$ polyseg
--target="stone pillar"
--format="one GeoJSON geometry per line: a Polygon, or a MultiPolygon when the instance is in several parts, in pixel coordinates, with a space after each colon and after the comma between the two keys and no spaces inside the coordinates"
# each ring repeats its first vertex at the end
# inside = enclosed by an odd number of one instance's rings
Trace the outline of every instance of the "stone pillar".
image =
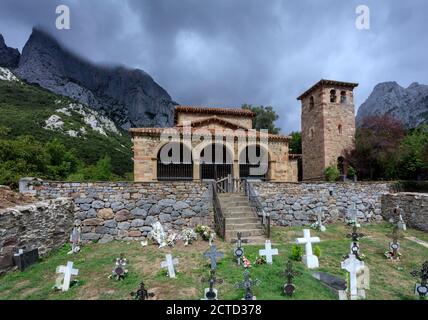
{"type": "Polygon", "coordinates": [[[194,160],[193,163],[193,180],[195,181],[199,181],[201,180],[200,169],[200,160],[194,160]]]}
{"type": "Polygon", "coordinates": [[[239,179],[240,177],[240,170],[239,161],[237,160],[236,159],[233,163],[233,171],[232,169],[233,178],[239,179]]]}

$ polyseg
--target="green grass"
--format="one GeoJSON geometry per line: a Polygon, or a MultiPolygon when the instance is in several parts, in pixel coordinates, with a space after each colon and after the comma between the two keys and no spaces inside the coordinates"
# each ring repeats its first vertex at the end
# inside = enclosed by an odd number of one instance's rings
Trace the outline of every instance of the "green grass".
{"type": "MultiPolygon", "coordinates": [[[[39,263],[22,272],[11,272],[0,278],[0,300],[9,299],[47,299],[51,300],[88,299],[118,300],[131,299],[130,293],[138,288],[140,280],[144,280],[146,287],[153,291],[158,299],[173,299],[192,300],[201,298],[206,287],[209,272],[209,261],[203,258],[202,253],[208,249],[208,243],[201,240],[187,247],[180,242],[176,247],[159,249],[154,244],[144,248],[137,242],[113,242],[105,245],[92,243],[83,247],[81,252],[70,257],[66,254],[70,248],[69,244],[53,252],[39,263]],[[79,285],[71,287],[67,293],[57,292],[52,289],[56,277],[55,270],[58,265],[64,265],[68,260],[73,261],[75,267],[79,269],[79,285]],[[128,277],[119,282],[108,278],[113,268],[115,258],[123,252],[129,261],[128,267],[129,271],[128,277]],[[160,264],[165,258],[165,253],[172,253],[174,257],[179,259],[176,279],[169,279],[166,275],[166,271],[159,268],[160,264]]],[[[360,242],[361,250],[366,256],[366,263],[370,269],[370,289],[366,293],[369,300],[401,300],[416,299],[413,293],[415,283],[420,280],[412,277],[409,272],[419,268],[428,257],[428,249],[405,239],[400,239],[402,256],[401,260],[397,262],[388,261],[383,254],[387,249],[392,228],[389,223],[364,226],[361,231],[367,235],[360,242]]],[[[295,238],[302,235],[301,227],[286,228],[274,227],[272,231],[272,240],[274,247],[279,249],[279,255],[273,258],[273,265],[253,265],[250,270],[251,278],[261,280],[260,286],[253,289],[258,300],[272,299],[277,300],[330,300],[338,298],[311,276],[311,272],[300,262],[294,262],[294,268],[303,274],[293,279],[296,286],[295,295],[291,298],[281,295],[282,287],[287,280],[283,274],[295,238]]],[[[320,246],[322,251],[319,270],[340,276],[345,279],[347,273],[339,268],[344,255],[349,249],[349,239],[345,236],[350,232],[350,228],[340,224],[327,226],[327,232],[323,233],[313,231],[312,234],[321,238],[320,246]]],[[[243,296],[243,290],[235,288],[235,283],[243,281],[243,267],[238,266],[233,256],[234,246],[217,240],[216,245],[226,255],[218,264],[217,277],[224,282],[216,285],[220,299],[231,300],[240,300],[243,296]]],[[[256,259],[260,245],[245,245],[245,254],[253,263],[256,259]]],[[[409,230],[405,234],[427,240],[427,234],[419,231],[409,230]]]]}
{"type": "Polygon", "coordinates": [[[109,133],[107,137],[92,130],[89,125],[85,124],[81,115],[73,111],[70,117],[61,113],[57,113],[56,110],[73,101],[68,98],[54,94],[37,86],[20,83],[4,81],[0,81],[0,127],[5,127],[11,129],[6,138],[13,138],[23,135],[31,135],[41,142],[47,142],[55,138],[68,148],[73,150],[77,157],[89,165],[95,164],[98,160],[106,155],[110,156],[112,160],[113,172],[121,176],[133,170],[132,155],[132,145],[131,138],[128,132],[121,131],[121,135],[117,134],[109,133]],[[82,127],[86,129],[85,139],[71,137],[63,133],[44,129],[45,122],[53,113],[58,115],[64,120],[64,131],[70,130],[74,130],[78,131],[82,127]],[[58,100],[62,100],[63,104],[54,104],[58,100]]]}

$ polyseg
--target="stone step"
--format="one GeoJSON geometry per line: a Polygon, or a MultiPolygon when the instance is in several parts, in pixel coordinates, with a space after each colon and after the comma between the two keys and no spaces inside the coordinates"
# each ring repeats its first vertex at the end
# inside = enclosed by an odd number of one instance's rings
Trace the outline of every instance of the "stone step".
{"type": "Polygon", "coordinates": [[[244,206],[250,206],[248,201],[238,200],[234,201],[227,201],[229,202],[223,201],[221,201],[221,205],[224,207],[244,206]]]}
{"type": "Polygon", "coordinates": [[[249,223],[260,223],[260,220],[257,218],[253,216],[249,217],[250,216],[238,217],[240,216],[235,216],[229,217],[231,216],[226,216],[226,227],[227,229],[228,224],[232,224],[249,223]]]}
{"type": "Polygon", "coordinates": [[[240,212],[245,212],[253,210],[251,209],[253,208],[248,205],[244,205],[228,206],[221,205],[223,212],[231,211],[240,212]]]}
{"type": "MultiPolygon", "coordinates": [[[[250,237],[246,237],[242,238],[243,244],[243,245],[248,244],[261,244],[259,245],[265,244],[266,238],[263,236],[252,236],[250,237]]],[[[228,241],[231,243],[236,243],[237,241],[237,237],[233,237],[228,241]]]]}
{"type": "Polygon", "coordinates": [[[226,223],[226,228],[231,231],[234,230],[239,230],[256,229],[262,229],[261,223],[259,222],[253,222],[247,223],[226,223]]]}
{"type": "MultiPolygon", "coordinates": [[[[237,230],[226,230],[226,238],[229,239],[233,238],[237,238],[237,234],[240,232],[243,238],[247,237],[258,236],[263,236],[263,230],[261,229],[239,229],[237,230]]],[[[227,229],[227,225],[226,224],[226,229],[227,229]]]]}

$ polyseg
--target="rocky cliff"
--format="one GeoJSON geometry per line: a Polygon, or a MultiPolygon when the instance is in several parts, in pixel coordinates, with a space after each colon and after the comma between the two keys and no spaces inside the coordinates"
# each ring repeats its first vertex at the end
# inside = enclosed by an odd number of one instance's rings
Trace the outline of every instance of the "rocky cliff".
{"type": "Polygon", "coordinates": [[[20,55],[19,51],[16,49],[10,48],[6,46],[3,36],[0,33],[0,67],[13,68],[17,67],[19,63],[20,55]]]}
{"type": "Polygon", "coordinates": [[[388,114],[402,121],[403,124],[408,128],[414,128],[421,124],[428,124],[428,85],[424,85],[417,83],[411,84],[408,88],[404,88],[395,82],[385,82],[377,85],[367,100],[359,108],[357,116],[357,125],[361,124],[362,119],[368,116],[388,114]]]}
{"type": "Polygon", "coordinates": [[[55,93],[69,97],[89,106],[94,109],[103,113],[125,129],[132,127],[163,127],[172,125],[174,116],[174,103],[168,93],[153,80],[151,76],[141,70],[131,70],[124,67],[101,67],[84,60],[63,47],[55,39],[45,32],[35,28],[23,50],[18,68],[13,71],[21,79],[38,85],[55,93]]]}

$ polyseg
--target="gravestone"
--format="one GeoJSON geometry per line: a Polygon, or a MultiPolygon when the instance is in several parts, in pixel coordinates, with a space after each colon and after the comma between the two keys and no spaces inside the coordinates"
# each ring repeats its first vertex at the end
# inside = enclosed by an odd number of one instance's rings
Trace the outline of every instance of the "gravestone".
{"type": "Polygon", "coordinates": [[[391,219],[396,220],[392,223],[395,223],[397,226],[399,230],[406,231],[407,228],[402,216],[402,210],[397,204],[397,207],[393,209],[393,218],[391,219]]]}
{"type": "Polygon", "coordinates": [[[237,240],[236,247],[234,251],[234,254],[237,259],[238,265],[241,265],[241,260],[244,255],[244,249],[242,246],[242,238],[241,240],[242,234],[239,232],[237,235],[237,240]]]}
{"type": "Polygon", "coordinates": [[[360,261],[354,254],[350,254],[348,258],[345,261],[341,262],[341,268],[345,270],[349,273],[350,279],[350,289],[349,287],[351,301],[352,300],[354,300],[358,299],[357,275],[358,271],[364,267],[364,262],[360,261]]]}
{"type": "Polygon", "coordinates": [[[273,262],[272,258],[274,255],[278,255],[278,249],[272,249],[270,240],[266,240],[265,243],[265,249],[263,249],[259,250],[259,255],[262,256],[266,256],[266,262],[269,264],[273,264],[273,262]]]}
{"type": "MultiPolygon", "coordinates": [[[[211,269],[210,272],[210,278],[208,279],[209,283],[209,288],[205,288],[203,300],[218,300],[218,290],[214,288],[215,283],[221,283],[224,281],[221,279],[217,279],[215,275],[216,271],[213,269],[211,269]]],[[[203,281],[206,281],[204,278],[203,281]]]]}
{"type": "Polygon", "coordinates": [[[211,245],[213,246],[210,246],[210,251],[208,251],[203,254],[204,256],[205,257],[210,259],[211,269],[212,270],[216,270],[217,268],[217,261],[218,257],[220,259],[224,257],[224,253],[220,252],[217,252],[217,249],[215,245],[211,245]]]}
{"type": "Polygon", "coordinates": [[[70,286],[71,278],[74,274],[74,276],[78,275],[78,269],[73,269],[73,262],[68,261],[66,266],[61,266],[57,267],[56,272],[60,274],[60,275],[56,280],[55,288],[56,288],[63,291],[68,291],[70,286]]]}
{"type": "Polygon", "coordinates": [[[140,284],[140,288],[136,291],[138,292],[131,292],[130,295],[136,300],[141,300],[139,301],[147,300],[150,298],[148,297],[153,297],[154,295],[153,293],[149,293],[145,286],[144,282],[142,281],[140,284]]]}
{"type": "Polygon", "coordinates": [[[331,291],[339,296],[339,300],[347,300],[346,289],[347,291],[347,281],[337,276],[333,275],[323,272],[316,272],[311,275],[316,279],[317,279],[325,286],[331,291]]]}
{"type": "Polygon", "coordinates": [[[361,233],[358,233],[358,230],[356,225],[354,224],[352,227],[352,233],[347,235],[347,237],[352,239],[351,245],[350,248],[350,253],[356,256],[359,260],[363,260],[364,256],[360,252],[359,239],[365,235],[361,233]]]}
{"type": "Polygon", "coordinates": [[[358,223],[358,210],[355,203],[354,202],[351,204],[351,208],[348,210],[350,219],[349,218],[348,224],[350,224],[355,226],[358,228],[362,226],[358,223]]]}
{"type": "Polygon", "coordinates": [[[392,240],[389,244],[389,251],[385,252],[385,256],[393,261],[396,261],[400,259],[401,253],[399,252],[400,246],[400,244],[398,240],[399,238],[399,229],[398,225],[393,226],[393,231],[391,236],[392,240]]]}
{"type": "Polygon", "coordinates": [[[256,296],[253,295],[252,288],[254,286],[259,286],[261,282],[257,279],[254,281],[250,278],[250,274],[247,268],[243,274],[244,276],[244,282],[235,284],[235,288],[240,289],[245,289],[245,294],[243,299],[241,300],[256,300],[256,296]]]}
{"type": "Polygon", "coordinates": [[[127,276],[128,272],[128,271],[126,268],[126,266],[128,262],[126,258],[125,258],[123,254],[121,254],[119,258],[116,258],[115,266],[112,272],[112,273],[111,277],[117,280],[118,281],[122,280],[127,276]]]}
{"type": "Polygon", "coordinates": [[[363,268],[360,269],[357,273],[357,289],[360,290],[369,290],[370,288],[370,271],[369,267],[365,264],[363,268]]]}
{"type": "Polygon", "coordinates": [[[35,249],[26,251],[27,250],[19,249],[18,253],[14,254],[13,259],[14,263],[18,268],[21,271],[23,271],[30,266],[38,262],[39,260],[39,255],[38,248],[35,249]]]}
{"type": "Polygon", "coordinates": [[[72,244],[72,250],[67,253],[68,254],[74,254],[79,252],[80,250],[81,232],[81,228],[79,225],[75,225],[70,236],[70,241],[72,244]]]}
{"type": "Polygon", "coordinates": [[[410,274],[414,277],[420,277],[421,279],[421,283],[415,285],[415,295],[418,295],[421,300],[427,299],[428,295],[428,261],[425,261],[422,266],[421,270],[416,270],[411,272],[410,274]]]}
{"type": "Polygon", "coordinates": [[[318,257],[313,254],[312,247],[312,243],[316,243],[320,242],[320,238],[318,237],[311,237],[309,229],[305,229],[303,230],[304,236],[303,238],[297,238],[296,241],[297,244],[305,244],[305,255],[303,256],[303,260],[307,267],[310,269],[318,268],[319,264],[318,257]]]}
{"type": "Polygon", "coordinates": [[[284,274],[287,278],[287,282],[283,287],[283,293],[288,296],[291,297],[293,294],[295,290],[295,286],[292,282],[293,278],[297,276],[301,275],[301,273],[297,271],[293,270],[293,266],[291,260],[288,260],[287,265],[287,267],[284,274]]]}
{"type": "Polygon", "coordinates": [[[179,263],[178,259],[173,259],[171,254],[166,254],[166,261],[161,262],[161,268],[167,268],[168,272],[168,276],[171,278],[176,278],[176,276],[174,266],[175,265],[179,263]]]}

